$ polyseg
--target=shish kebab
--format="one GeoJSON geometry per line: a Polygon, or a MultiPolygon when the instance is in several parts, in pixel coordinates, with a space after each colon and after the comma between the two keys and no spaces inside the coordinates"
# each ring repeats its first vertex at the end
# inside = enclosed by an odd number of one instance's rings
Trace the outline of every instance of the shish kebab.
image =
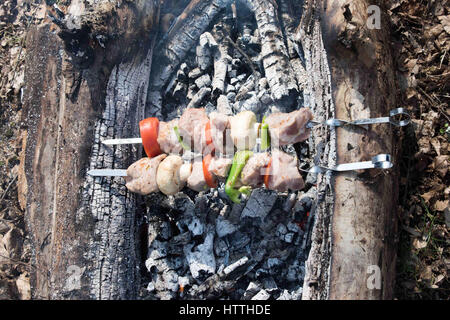
{"type": "MultiPolygon", "coordinates": [[[[233,202],[239,203],[240,194],[249,194],[251,188],[260,187],[264,184],[268,189],[280,191],[295,191],[303,189],[304,182],[297,168],[297,159],[277,149],[273,149],[271,155],[267,152],[253,153],[256,141],[260,140],[259,151],[268,150],[271,140],[274,147],[301,142],[308,138],[313,117],[311,111],[305,108],[288,113],[274,113],[263,119],[261,124],[256,123],[256,115],[250,111],[244,111],[232,117],[213,111],[208,118],[204,108],[187,108],[181,118],[166,122],[161,122],[156,118],[146,118],[139,123],[141,138],[127,139],[119,139],[121,143],[142,143],[148,158],[144,158],[134,163],[126,170],[92,170],[87,173],[96,176],[123,176],[126,181],[126,187],[131,191],[144,195],[160,191],[167,195],[173,195],[180,191],[185,185],[198,192],[217,187],[218,181],[226,179],[225,191],[233,202]],[[182,152],[193,150],[199,154],[192,162],[184,162],[181,156],[182,152]],[[234,154],[234,159],[228,158],[234,154]],[[237,153],[233,153],[236,146],[237,153]]],[[[358,169],[371,168],[387,168],[391,166],[389,155],[379,155],[372,161],[357,163],[358,169]]],[[[113,140],[102,141],[107,144],[118,144],[113,140]]],[[[322,167],[314,167],[315,172],[321,171],[322,167]]],[[[342,165],[342,170],[348,169],[348,165],[342,165]]],[[[338,166],[334,169],[339,170],[338,166]]]]}

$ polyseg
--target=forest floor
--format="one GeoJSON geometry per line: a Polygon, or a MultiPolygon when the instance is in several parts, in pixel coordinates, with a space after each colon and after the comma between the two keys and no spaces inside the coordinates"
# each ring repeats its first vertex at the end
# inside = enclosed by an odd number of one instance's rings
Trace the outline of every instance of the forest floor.
{"type": "MultiPolygon", "coordinates": [[[[399,199],[399,237],[395,299],[450,299],[450,289],[448,273],[450,266],[450,217],[449,198],[450,194],[449,179],[450,113],[449,107],[450,95],[450,69],[449,65],[450,45],[450,16],[448,10],[450,6],[447,0],[391,0],[386,3],[391,20],[388,24],[391,30],[394,58],[397,69],[399,87],[398,98],[399,106],[406,108],[412,114],[413,124],[403,130],[403,145],[400,163],[401,176],[399,199]]],[[[32,0],[6,0],[0,3],[0,221],[0,299],[30,299],[29,273],[33,267],[30,263],[30,254],[23,216],[24,212],[19,203],[17,175],[21,149],[20,130],[25,127],[21,122],[21,97],[25,86],[24,77],[25,36],[29,26],[45,19],[45,11],[32,0]]]]}
{"type": "Polygon", "coordinates": [[[399,199],[400,237],[398,257],[395,298],[400,299],[449,299],[450,291],[448,272],[450,265],[449,229],[450,221],[449,197],[450,191],[449,181],[450,97],[450,69],[449,65],[450,45],[450,28],[449,1],[445,0],[430,1],[418,0],[400,1],[391,1],[389,13],[391,18],[392,38],[400,88],[399,97],[399,104],[410,112],[414,123],[404,130],[401,166],[401,175],[399,199]]]}

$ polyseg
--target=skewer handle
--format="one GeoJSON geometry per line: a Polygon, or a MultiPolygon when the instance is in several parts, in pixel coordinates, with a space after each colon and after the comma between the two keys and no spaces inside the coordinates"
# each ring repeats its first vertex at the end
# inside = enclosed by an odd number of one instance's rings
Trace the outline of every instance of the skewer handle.
{"type": "Polygon", "coordinates": [[[327,125],[333,127],[337,127],[349,125],[369,125],[383,123],[389,123],[399,127],[408,125],[410,121],[410,116],[406,110],[402,108],[398,108],[390,111],[389,117],[384,117],[364,119],[349,121],[337,119],[329,119],[324,122],[313,121],[309,121],[306,128],[311,128],[317,125],[327,125]],[[399,116],[404,116],[405,119],[399,120],[399,116]]]}

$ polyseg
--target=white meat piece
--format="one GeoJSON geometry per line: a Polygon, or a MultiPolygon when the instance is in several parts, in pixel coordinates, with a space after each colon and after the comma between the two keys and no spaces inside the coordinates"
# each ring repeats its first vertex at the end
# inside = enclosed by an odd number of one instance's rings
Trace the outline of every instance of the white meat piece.
{"type": "Polygon", "coordinates": [[[204,138],[205,125],[209,120],[207,116],[206,112],[204,108],[186,108],[179,120],[178,125],[180,135],[185,143],[190,146],[194,145],[193,146],[195,151],[201,153],[205,147],[206,142],[204,138]]]}
{"type": "Polygon", "coordinates": [[[270,161],[270,155],[267,153],[257,153],[250,157],[243,169],[241,175],[240,179],[243,185],[246,185],[254,187],[258,187],[262,186],[264,178],[264,174],[266,173],[266,168],[270,161]]]}
{"type": "Polygon", "coordinates": [[[295,191],[300,190],[304,188],[304,183],[303,179],[298,170],[297,165],[297,158],[289,155],[281,151],[277,150],[272,150],[272,160],[271,165],[269,171],[268,189],[277,191],[282,192],[290,190],[295,191]]]}
{"type": "Polygon", "coordinates": [[[187,186],[191,189],[198,192],[204,191],[210,189],[207,185],[204,177],[203,170],[202,158],[196,158],[193,163],[192,167],[192,171],[187,181],[187,186]]]}
{"type": "Polygon", "coordinates": [[[301,108],[301,109],[288,113],[274,113],[268,116],[265,121],[269,126],[269,130],[271,138],[271,145],[276,147],[304,141],[309,137],[310,130],[305,127],[308,122],[314,118],[311,112],[308,108],[301,108]]]}
{"type": "Polygon", "coordinates": [[[208,170],[215,176],[219,179],[226,179],[228,175],[228,173],[232,165],[232,163],[233,159],[229,158],[224,158],[220,157],[222,158],[212,158],[208,170]]]}
{"type": "Polygon", "coordinates": [[[231,137],[231,132],[230,117],[222,113],[217,112],[213,112],[209,114],[211,126],[211,135],[215,149],[219,151],[222,155],[230,155],[234,154],[234,146],[233,141],[231,137]]]}
{"type": "Polygon", "coordinates": [[[183,150],[182,146],[179,142],[176,134],[174,128],[176,126],[178,126],[178,119],[175,119],[168,122],[159,122],[159,131],[157,141],[159,145],[162,152],[169,154],[181,154],[183,150]]]}
{"type": "Polygon", "coordinates": [[[126,185],[127,189],[132,192],[137,193],[143,195],[147,195],[154,192],[158,192],[159,190],[156,180],[157,169],[161,161],[165,159],[168,156],[166,154],[162,154],[152,158],[145,157],[139,160],[130,165],[127,170],[127,176],[125,177],[126,185]]]}

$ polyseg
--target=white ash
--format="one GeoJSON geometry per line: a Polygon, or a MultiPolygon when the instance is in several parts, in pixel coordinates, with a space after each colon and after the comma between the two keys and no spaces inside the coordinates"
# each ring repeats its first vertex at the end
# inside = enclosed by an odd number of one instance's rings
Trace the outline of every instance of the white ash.
{"type": "MultiPolygon", "coordinates": [[[[305,271],[304,264],[308,256],[312,225],[314,218],[312,203],[317,201],[317,188],[304,176],[308,183],[304,192],[278,193],[264,189],[254,189],[248,199],[243,199],[241,204],[232,203],[224,191],[223,183],[215,190],[198,193],[186,188],[174,196],[151,195],[144,199],[148,208],[148,249],[145,263],[149,279],[145,284],[151,297],[158,299],[300,299],[305,271]]],[[[151,79],[152,85],[149,95],[147,112],[166,121],[181,115],[186,107],[205,107],[207,112],[216,111],[229,115],[245,110],[251,110],[257,113],[259,121],[271,112],[282,112],[303,106],[303,101],[309,102],[310,97],[304,97],[297,75],[293,77],[287,73],[290,69],[298,71],[302,66],[295,62],[277,75],[277,67],[300,57],[291,55],[292,47],[289,41],[281,41],[271,38],[267,26],[260,30],[249,7],[238,1],[237,19],[245,21],[245,30],[230,27],[235,21],[220,19],[208,29],[201,30],[191,47],[183,49],[185,53],[182,63],[165,68],[159,65],[155,74],[161,79],[151,79]],[[270,43],[282,45],[274,49],[274,55],[268,54],[270,43]],[[160,91],[158,84],[161,80],[166,82],[160,91]],[[229,40],[228,35],[236,41],[234,45],[229,40]],[[291,98],[294,94],[295,104],[291,98]]],[[[288,153],[296,154],[301,161],[312,162],[313,151],[305,143],[285,148],[288,153]]],[[[263,15],[270,18],[272,24],[274,16],[270,12],[263,15]]],[[[109,135],[106,126],[103,135],[109,135]]],[[[251,7],[255,12],[262,8],[251,7]]],[[[278,24],[277,33],[281,30],[278,24]]]]}
{"type": "Polygon", "coordinates": [[[213,247],[214,233],[210,231],[206,236],[204,242],[196,247],[189,245],[185,247],[185,253],[187,261],[189,264],[190,271],[192,275],[195,279],[209,275],[214,274],[216,270],[216,265],[215,258],[213,252],[213,247]]]}

